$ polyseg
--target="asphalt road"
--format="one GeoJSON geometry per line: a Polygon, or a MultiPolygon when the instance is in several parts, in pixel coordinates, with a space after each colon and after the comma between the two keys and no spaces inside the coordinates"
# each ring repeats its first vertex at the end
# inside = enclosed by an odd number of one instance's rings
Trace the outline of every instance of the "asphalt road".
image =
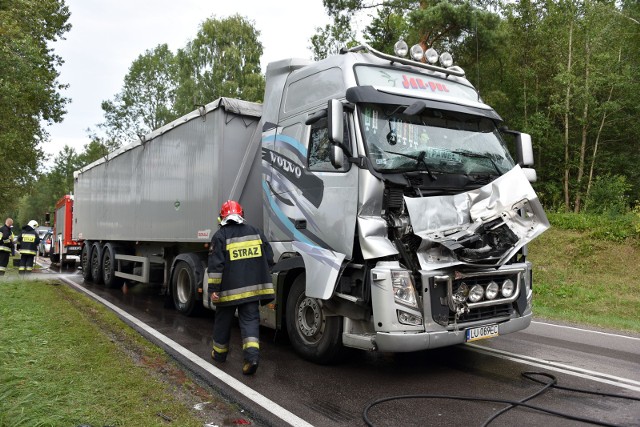
{"type": "MultiPolygon", "coordinates": [[[[120,309],[165,337],[158,343],[202,379],[246,409],[260,425],[366,426],[362,413],[366,406],[377,399],[390,399],[371,408],[367,414],[370,423],[377,426],[479,426],[507,405],[503,403],[453,399],[454,397],[508,400],[520,400],[538,392],[544,386],[522,376],[525,371],[541,372],[555,376],[560,386],[640,398],[640,337],[623,335],[608,331],[595,331],[537,321],[525,331],[465,345],[407,354],[352,352],[340,365],[322,366],[305,361],[296,355],[285,337],[268,329],[261,329],[261,364],[256,376],[246,377],[241,374],[242,359],[239,329],[234,324],[229,359],[223,365],[210,362],[211,336],[214,314],[208,312],[197,317],[187,318],[165,307],[156,287],[141,285],[133,286],[125,292],[83,282],[78,272],[66,272],[62,278],[68,283],[73,283],[120,309]]],[[[640,401],[557,389],[551,389],[526,403],[562,413],[597,420],[605,425],[640,426],[640,401]]],[[[582,426],[587,424],[525,408],[513,408],[491,422],[491,426],[582,426]]],[[[147,328],[133,325],[144,334],[147,328]]],[[[535,376],[540,380],[548,381],[547,377],[535,376]]]]}

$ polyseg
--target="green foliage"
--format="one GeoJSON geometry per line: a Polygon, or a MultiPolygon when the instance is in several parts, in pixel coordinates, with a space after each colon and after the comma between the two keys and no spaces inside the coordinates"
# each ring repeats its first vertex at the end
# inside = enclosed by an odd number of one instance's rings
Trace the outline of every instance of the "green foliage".
{"type": "Polygon", "coordinates": [[[177,60],[166,44],[161,44],[139,56],[131,65],[128,73],[125,77],[123,87],[120,93],[116,94],[113,100],[103,101],[102,106],[105,117],[105,122],[99,125],[106,133],[109,140],[120,143],[133,141],[175,119],[179,116],[174,110],[178,76],[178,67],[177,60]]]}
{"type": "Polygon", "coordinates": [[[560,229],[577,231],[587,233],[590,237],[610,241],[620,242],[628,240],[640,240],[640,214],[632,212],[621,215],[613,213],[602,214],[604,215],[592,214],[558,213],[548,213],[548,218],[552,226],[560,229]]]}
{"type": "Polygon", "coordinates": [[[65,112],[64,107],[67,100],[58,92],[66,86],[59,83],[56,67],[62,63],[62,59],[54,53],[49,44],[63,36],[71,27],[68,23],[69,11],[63,0],[16,0],[0,3],[0,157],[2,161],[2,180],[0,184],[0,196],[3,211],[10,212],[15,208],[20,194],[33,183],[43,155],[40,144],[48,137],[43,125],[61,121],[65,112]]]}
{"type": "Polygon", "coordinates": [[[195,38],[176,54],[179,67],[179,82],[176,92],[175,111],[180,115],[185,114],[220,97],[240,98],[249,101],[262,101],[264,89],[264,79],[261,74],[260,59],[264,49],[258,38],[259,33],[251,22],[238,14],[224,19],[209,18],[202,23],[195,38]]]}
{"type": "Polygon", "coordinates": [[[628,182],[626,177],[622,175],[616,175],[612,176],[607,174],[607,175],[596,177],[588,195],[584,208],[584,211],[591,213],[600,214],[606,213],[614,215],[620,215],[625,214],[630,211],[629,199],[628,195],[631,190],[631,186],[628,182]]]}

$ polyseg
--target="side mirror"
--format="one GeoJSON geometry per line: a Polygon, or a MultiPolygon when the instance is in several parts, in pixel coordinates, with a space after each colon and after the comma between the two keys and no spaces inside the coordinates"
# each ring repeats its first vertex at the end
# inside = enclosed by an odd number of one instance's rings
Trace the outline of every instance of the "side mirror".
{"type": "Polygon", "coordinates": [[[526,177],[529,182],[536,182],[537,180],[537,174],[535,169],[531,168],[522,168],[522,170],[524,173],[526,177]]]}
{"type": "Polygon", "coordinates": [[[333,99],[328,101],[328,129],[329,137],[332,143],[337,144],[343,144],[344,122],[343,118],[344,114],[344,108],[342,103],[339,100],[333,99]]]}
{"type": "Polygon", "coordinates": [[[524,133],[516,133],[516,151],[517,159],[518,163],[522,166],[532,166],[534,163],[534,158],[533,153],[531,135],[524,133]]]}
{"type": "Polygon", "coordinates": [[[344,166],[344,156],[343,149],[338,145],[332,145],[330,153],[330,161],[332,165],[335,169],[342,169],[344,166]]]}

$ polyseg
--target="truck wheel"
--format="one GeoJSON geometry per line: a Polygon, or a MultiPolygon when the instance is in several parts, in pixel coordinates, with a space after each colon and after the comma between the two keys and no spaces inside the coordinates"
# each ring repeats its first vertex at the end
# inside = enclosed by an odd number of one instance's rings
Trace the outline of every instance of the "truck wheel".
{"type": "Polygon", "coordinates": [[[187,262],[181,261],[177,263],[173,273],[171,285],[171,294],[173,299],[174,305],[179,312],[187,316],[191,316],[197,314],[202,304],[198,295],[198,284],[196,280],[196,274],[187,262]]]}
{"type": "MultiPolygon", "coordinates": [[[[91,253],[90,255],[92,243],[88,242],[82,247],[81,258],[82,276],[85,281],[91,281],[91,253]]],[[[54,256],[52,256],[52,263],[54,259],[54,256]]],[[[59,257],[57,261],[54,262],[59,262],[59,257]]]]}
{"type": "Polygon", "coordinates": [[[287,298],[286,309],[286,323],[290,341],[296,352],[304,358],[316,363],[325,364],[337,361],[343,353],[343,349],[341,341],[342,329],[342,316],[326,316],[322,309],[322,301],[305,295],[305,275],[301,274],[295,280],[287,298]]]}
{"type": "Polygon", "coordinates": [[[92,245],[90,258],[91,260],[91,269],[90,267],[92,281],[97,284],[103,284],[102,267],[102,246],[97,242],[92,245]]]}
{"type": "Polygon", "coordinates": [[[122,278],[115,276],[117,262],[115,258],[116,253],[116,249],[111,243],[107,243],[103,248],[102,261],[102,274],[104,283],[107,288],[112,288],[120,286],[123,282],[122,278]]]}

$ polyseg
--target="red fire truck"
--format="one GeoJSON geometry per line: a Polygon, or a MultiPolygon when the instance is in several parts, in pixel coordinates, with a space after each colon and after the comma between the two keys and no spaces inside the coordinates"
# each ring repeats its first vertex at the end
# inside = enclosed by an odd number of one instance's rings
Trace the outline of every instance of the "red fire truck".
{"type": "Polygon", "coordinates": [[[73,195],[65,195],[56,203],[54,215],[53,234],[52,244],[50,252],[51,263],[62,264],[74,264],[79,258],[81,247],[79,243],[72,239],[73,215],[73,207],[74,199],[73,195]]]}

